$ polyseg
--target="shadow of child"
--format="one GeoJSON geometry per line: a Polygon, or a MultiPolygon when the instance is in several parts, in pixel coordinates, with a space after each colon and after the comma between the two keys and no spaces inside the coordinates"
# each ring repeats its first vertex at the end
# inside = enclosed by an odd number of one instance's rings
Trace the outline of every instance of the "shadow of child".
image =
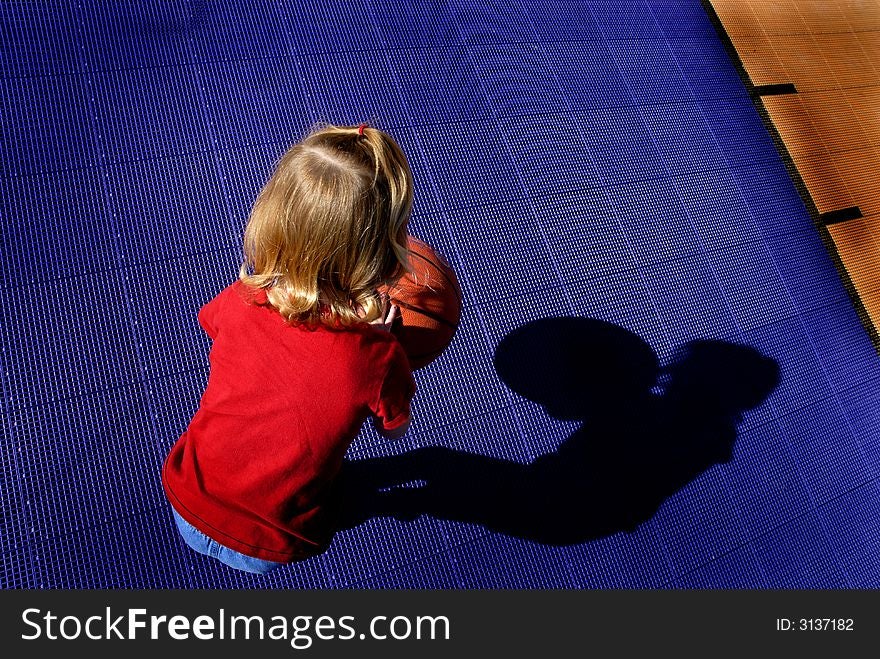
{"type": "Polygon", "coordinates": [[[551,545],[574,544],[636,528],[653,516],[663,501],[715,464],[730,461],[742,412],[760,405],[779,382],[778,364],[750,347],[714,340],[693,341],[679,348],[668,365],[662,369],[655,353],[640,337],[616,325],[589,318],[563,317],[537,320],[514,330],[497,345],[494,362],[501,379],[517,394],[540,405],[554,418],[582,421],[578,429],[554,450],[526,464],[433,445],[393,456],[348,462],[345,467],[342,527],[351,527],[370,517],[386,515],[408,520],[422,515],[480,525],[494,531],[551,545]]]}

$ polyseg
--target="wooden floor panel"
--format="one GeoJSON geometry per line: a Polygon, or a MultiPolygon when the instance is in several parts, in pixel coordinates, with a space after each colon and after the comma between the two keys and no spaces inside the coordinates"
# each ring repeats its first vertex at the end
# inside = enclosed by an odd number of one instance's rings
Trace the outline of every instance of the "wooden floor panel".
{"type": "Polygon", "coordinates": [[[880,2],[860,0],[711,0],[710,5],[724,30],[765,114],[775,129],[821,223],[827,223],[828,236],[842,268],[842,276],[856,298],[875,338],[880,336],[880,136],[880,2]],[[793,93],[761,96],[763,86],[793,84],[793,93]]]}

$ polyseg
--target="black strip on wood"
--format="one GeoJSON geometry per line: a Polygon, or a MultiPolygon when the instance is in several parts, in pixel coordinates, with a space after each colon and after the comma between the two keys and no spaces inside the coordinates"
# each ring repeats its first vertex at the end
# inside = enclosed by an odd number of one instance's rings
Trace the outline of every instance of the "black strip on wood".
{"type": "Polygon", "coordinates": [[[785,83],[783,84],[771,84],[754,86],[754,93],[759,96],[766,96],[798,93],[793,83],[785,83]]]}
{"type": "Polygon", "coordinates": [[[847,208],[820,214],[819,218],[822,223],[827,225],[864,217],[859,207],[855,206],[847,208]]]}

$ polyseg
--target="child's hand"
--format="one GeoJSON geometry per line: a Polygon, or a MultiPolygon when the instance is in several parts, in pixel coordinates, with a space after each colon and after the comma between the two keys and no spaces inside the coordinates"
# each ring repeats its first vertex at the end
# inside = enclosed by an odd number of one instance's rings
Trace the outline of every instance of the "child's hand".
{"type": "Polygon", "coordinates": [[[375,327],[387,331],[391,331],[393,325],[399,314],[399,310],[397,305],[393,304],[388,296],[383,294],[380,299],[380,316],[369,323],[375,327]]]}

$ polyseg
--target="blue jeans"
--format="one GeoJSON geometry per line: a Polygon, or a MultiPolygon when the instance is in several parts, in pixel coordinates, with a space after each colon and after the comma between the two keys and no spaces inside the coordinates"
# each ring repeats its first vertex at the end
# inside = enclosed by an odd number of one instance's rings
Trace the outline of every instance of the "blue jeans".
{"type": "Polygon", "coordinates": [[[172,508],[173,515],[180,534],[187,545],[197,552],[212,557],[233,568],[253,573],[264,574],[285,564],[248,556],[235,551],[217,542],[197,529],[185,520],[172,508]]]}

